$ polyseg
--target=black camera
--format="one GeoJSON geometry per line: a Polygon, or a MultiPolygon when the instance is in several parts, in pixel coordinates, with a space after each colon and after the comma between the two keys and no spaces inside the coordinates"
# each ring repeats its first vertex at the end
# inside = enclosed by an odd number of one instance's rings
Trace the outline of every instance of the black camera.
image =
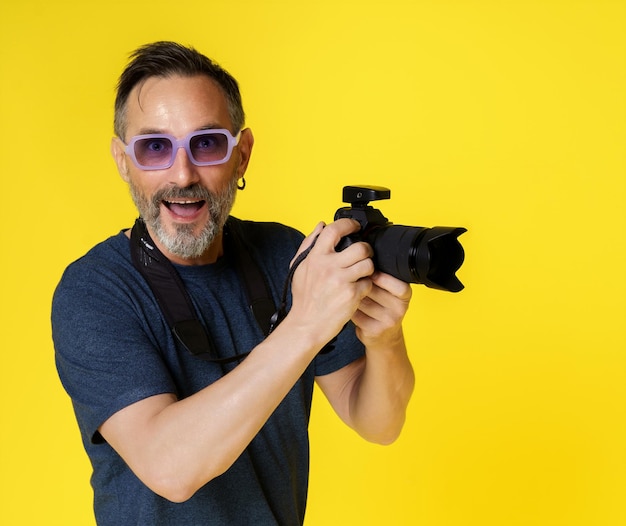
{"type": "Polygon", "coordinates": [[[340,208],[335,214],[335,219],[350,218],[358,221],[361,225],[361,229],[358,233],[342,238],[336,248],[338,252],[357,241],[364,241],[372,246],[374,253],[373,259],[376,269],[409,283],[423,284],[428,287],[453,292],[460,292],[464,287],[455,274],[464,261],[464,250],[457,238],[467,230],[462,227],[435,227],[431,228],[394,225],[387,220],[379,210],[367,205],[370,201],[390,199],[390,190],[384,187],[372,186],[345,186],[343,190],[343,201],[352,206],[340,208]]]}

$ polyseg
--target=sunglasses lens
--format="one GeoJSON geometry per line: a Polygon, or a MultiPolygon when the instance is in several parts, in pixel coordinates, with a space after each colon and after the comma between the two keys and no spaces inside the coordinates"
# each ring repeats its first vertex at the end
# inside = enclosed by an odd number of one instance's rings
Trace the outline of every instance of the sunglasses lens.
{"type": "Polygon", "coordinates": [[[199,163],[213,163],[221,161],[227,157],[229,145],[228,137],[224,134],[220,132],[212,132],[199,134],[192,137],[189,144],[190,150],[195,161],[199,163]]]}
{"type": "Polygon", "coordinates": [[[170,139],[163,137],[156,138],[147,138],[141,139],[135,142],[134,149],[135,156],[139,164],[146,167],[155,167],[166,166],[171,162],[173,146],[170,139]]]}

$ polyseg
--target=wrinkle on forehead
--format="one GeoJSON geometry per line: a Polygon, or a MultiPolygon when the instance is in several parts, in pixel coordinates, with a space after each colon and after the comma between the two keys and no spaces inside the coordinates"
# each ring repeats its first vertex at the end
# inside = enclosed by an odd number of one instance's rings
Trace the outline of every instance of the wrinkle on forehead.
{"type": "MultiPolygon", "coordinates": [[[[170,115],[183,114],[188,111],[188,105],[195,97],[181,99],[176,86],[163,90],[159,89],[162,81],[178,80],[187,81],[185,80],[208,82],[212,87],[207,92],[203,86],[199,87],[200,98],[209,97],[202,104],[209,104],[208,108],[212,108],[208,112],[206,121],[196,123],[195,129],[230,128],[232,123],[228,101],[220,86],[212,79],[205,75],[191,75],[168,74],[164,75],[153,75],[142,80],[136,84],[131,95],[136,102],[135,110],[142,114],[146,115],[150,105],[150,116],[156,117],[160,115],[165,116],[170,115]],[[157,92],[156,98],[148,103],[150,95],[153,90],[157,92]],[[216,116],[224,111],[221,117],[216,116]]],[[[152,133],[162,133],[162,131],[155,129],[152,133]]],[[[127,105],[127,119],[129,109],[127,105]]],[[[154,126],[149,126],[152,130],[154,126]]]]}

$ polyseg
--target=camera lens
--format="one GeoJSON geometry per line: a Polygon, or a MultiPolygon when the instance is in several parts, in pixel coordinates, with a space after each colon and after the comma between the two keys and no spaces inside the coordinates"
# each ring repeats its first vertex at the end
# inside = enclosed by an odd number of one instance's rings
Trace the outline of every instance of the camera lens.
{"type": "Polygon", "coordinates": [[[363,234],[363,240],[368,242],[374,249],[374,261],[376,268],[408,283],[424,284],[429,287],[454,292],[461,291],[464,287],[455,274],[464,261],[464,251],[457,238],[467,229],[460,227],[411,227],[399,225],[374,226],[363,234]]]}

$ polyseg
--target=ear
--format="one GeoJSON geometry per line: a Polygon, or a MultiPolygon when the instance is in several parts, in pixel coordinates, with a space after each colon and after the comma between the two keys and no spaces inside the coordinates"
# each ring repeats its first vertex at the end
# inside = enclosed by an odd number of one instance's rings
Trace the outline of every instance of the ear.
{"type": "Polygon", "coordinates": [[[240,179],[244,176],[248,166],[254,142],[254,138],[252,132],[249,128],[247,128],[241,131],[241,137],[238,145],[239,155],[239,163],[236,170],[237,179],[240,179]]]}
{"type": "Polygon", "coordinates": [[[121,140],[117,137],[113,137],[111,141],[111,153],[116,164],[120,175],[125,182],[129,183],[129,177],[127,161],[127,157],[124,150],[125,150],[124,146],[121,140]]]}

